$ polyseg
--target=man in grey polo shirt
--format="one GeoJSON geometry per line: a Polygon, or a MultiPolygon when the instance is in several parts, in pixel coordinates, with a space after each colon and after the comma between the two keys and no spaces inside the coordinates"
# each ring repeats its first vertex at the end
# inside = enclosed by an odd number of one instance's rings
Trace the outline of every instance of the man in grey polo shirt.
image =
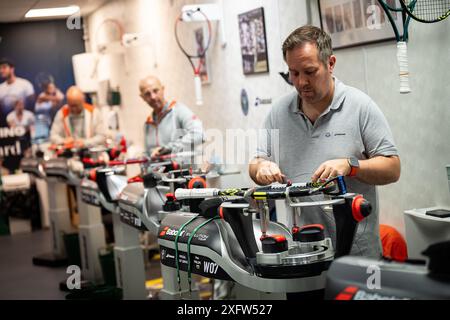
{"type": "MultiPolygon", "coordinates": [[[[295,30],[283,43],[283,56],[289,68],[290,77],[297,91],[285,96],[275,103],[264,124],[266,136],[259,145],[256,156],[250,163],[249,172],[252,179],[261,186],[290,179],[294,182],[323,180],[338,175],[346,176],[348,191],[362,194],[374,205],[371,216],[359,225],[351,254],[375,257],[380,257],[382,252],[379,235],[378,202],[375,186],[388,184],[397,181],[400,175],[400,162],[390,129],[384,116],[372,99],[357,89],[347,86],[332,75],[337,58],[332,54],[331,37],[320,29],[312,26],[305,26],[295,30]]],[[[326,231],[335,244],[335,227],[333,217],[319,207],[302,209],[300,220],[301,224],[320,223],[324,225],[326,231]]]]}

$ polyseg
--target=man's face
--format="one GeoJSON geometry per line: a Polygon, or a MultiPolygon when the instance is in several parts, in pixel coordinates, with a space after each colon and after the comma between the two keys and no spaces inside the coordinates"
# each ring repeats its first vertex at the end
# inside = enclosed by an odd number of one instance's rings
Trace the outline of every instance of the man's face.
{"type": "Polygon", "coordinates": [[[314,43],[307,43],[302,46],[286,52],[286,62],[289,68],[290,78],[301,98],[305,102],[309,104],[314,104],[322,100],[328,95],[330,91],[333,71],[335,63],[335,57],[331,56],[326,66],[319,58],[318,49],[314,43]]]}
{"type": "Polygon", "coordinates": [[[52,95],[55,94],[56,88],[54,84],[52,83],[50,83],[46,86],[45,91],[48,95],[52,95]]]}
{"type": "Polygon", "coordinates": [[[67,103],[69,107],[70,113],[70,114],[75,115],[80,115],[83,109],[83,103],[84,103],[83,99],[79,98],[69,98],[68,96],[67,101],[67,103]]]}
{"type": "Polygon", "coordinates": [[[148,79],[144,82],[140,84],[140,95],[143,100],[150,106],[155,109],[162,109],[164,105],[164,88],[158,80],[154,79],[148,79]]]}
{"type": "Polygon", "coordinates": [[[1,64],[0,67],[0,77],[3,79],[8,79],[12,74],[14,69],[7,64],[1,64]]]}
{"type": "Polygon", "coordinates": [[[24,105],[23,101],[19,99],[16,103],[15,106],[15,111],[18,112],[22,112],[24,109],[24,105]]]}

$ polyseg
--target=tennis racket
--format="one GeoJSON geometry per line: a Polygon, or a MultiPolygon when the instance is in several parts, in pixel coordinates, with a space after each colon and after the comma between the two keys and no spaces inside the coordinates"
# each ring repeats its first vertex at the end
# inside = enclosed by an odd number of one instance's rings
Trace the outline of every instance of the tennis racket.
{"type": "Polygon", "coordinates": [[[98,52],[103,52],[108,48],[108,44],[116,42],[123,46],[122,40],[124,33],[124,29],[120,21],[113,19],[106,19],[100,23],[95,32],[95,38],[97,46],[98,52]],[[101,40],[101,34],[104,37],[101,40]]]}
{"type": "Polygon", "coordinates": [[[208,49],[211,43],[212,27],[210,21],[204,12],[197,8],[197,10],[193,10],[183,11],[181,13],[177,18],[175,24],[175,39],[178,46],[182,52],[188,60],[193,70],[194,74],[195,93],[196,101],[196,105],[203,105],[201,76],[200,73],[204,63],[205,63],[205,56],[208,49]],[[180,39],[179,30],[182,26],[183,18],[185,15],[193,21],[199,20],[193,16],[198,15],[203,18],[201,19],[206,26],[206,34],[204,34],[204,46],[198,50],[195,54],[189,53],[185,45],[183,45],[180,39]]]}
{"type": "Polygon", "coordinates": [[[432,23],[439,22],[447,18],[450,14],[450,0],[400,0],[400,4],[407,14],[413,19],[419,22],[426,23],[432,23]]]}
{"type": "MultiPolygon", "coordinates": [[[[407,15],[402,7],[396,7],[394,1],[388,1],[378,0],[392,26],[395,36],[397,43],[397,60],[399,68],[399,84],[400,82],[399,91],[403,94],[410,93],[411,91],[409,83],[408,55],[407,52],[408,29],[411,17],[407,15]],[[397,27],[396,20],[398,13],[402,13],[403,23],[403,35],[401,35],[397,27]]],[[[411,10],[414,10],[414,5],[417,0],[412,0],[410,6],[411,10]]]]}

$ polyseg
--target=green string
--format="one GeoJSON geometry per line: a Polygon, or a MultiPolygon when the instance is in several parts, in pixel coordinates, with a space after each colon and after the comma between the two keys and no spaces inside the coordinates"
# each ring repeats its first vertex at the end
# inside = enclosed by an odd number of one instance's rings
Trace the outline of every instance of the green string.
{"type": "Polygon", "coordinates": [[[188,221],[182,225],[180,229],[179,229],[175,238],[175,259],[177,274],[177,280],[180,293],[181,291],[181,282],[179,265],[178,250],[178,242],[179,236],[185,227],[195,220],[199,216],[194,216],[188,221]]]}
{"type": "Polygon", "coordinates": [[[205,221],[196,227],[192,232],[188,239],[187,246],[188,269],[188,278],[189,288],[189,292],[191,292],[191,285],[192,281],[191,272],[190,250],[191,242],[198,230],[204,226],[212,221],[221,218],[218,216],[216,216],[205,221]]]}

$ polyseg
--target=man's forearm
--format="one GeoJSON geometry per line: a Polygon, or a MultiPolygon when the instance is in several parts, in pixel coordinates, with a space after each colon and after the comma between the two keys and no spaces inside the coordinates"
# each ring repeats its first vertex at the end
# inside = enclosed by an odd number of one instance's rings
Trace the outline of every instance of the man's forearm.
{"type": "Polygon", "coordinates": [[[192,128],[186,132],[182,129],[176,129],[178,130],[182,130],[183,135],[179,138],[175,140],[168,143],[165,147],[171,149],[173,153],[178,153],[176,152],[191,150],[191,148],[195,149],[198,146],[202,144],[204,139],[203,132],[201,127],[195,127],[197,128],[192,128]]]}
{"type": "Polygon", "coordinates": [[[355,177],[362,182],[369,184],[376,185],[384,185],[398,181],[400,174],[401,169],[400,160],[398,156],[385,157],[386,156],[378,156],[373,158],[359,161],[360,165],[360,169],[355,177]]]}
{"type": "Polygon", "coordinates": [[[105,142],[106,137],[104,135],[100,134],[97,135],[91,138],[84,139],[83,144],[87,147],[99,146],[104,144],[105,142]]]}
{"type": "Polygon", "coordinates": [[[65,138],[57,134],[51,134],[50,138],[50,142],[54,144],[58,144],[57,145],[65,143],[64,142],[65,138]]]}
{"type": "Polygon", "coordinates": [[[40,96],[38,97],[36,102],[39,103],[48,101],[46,97],[47,96],[40,96]]]}

